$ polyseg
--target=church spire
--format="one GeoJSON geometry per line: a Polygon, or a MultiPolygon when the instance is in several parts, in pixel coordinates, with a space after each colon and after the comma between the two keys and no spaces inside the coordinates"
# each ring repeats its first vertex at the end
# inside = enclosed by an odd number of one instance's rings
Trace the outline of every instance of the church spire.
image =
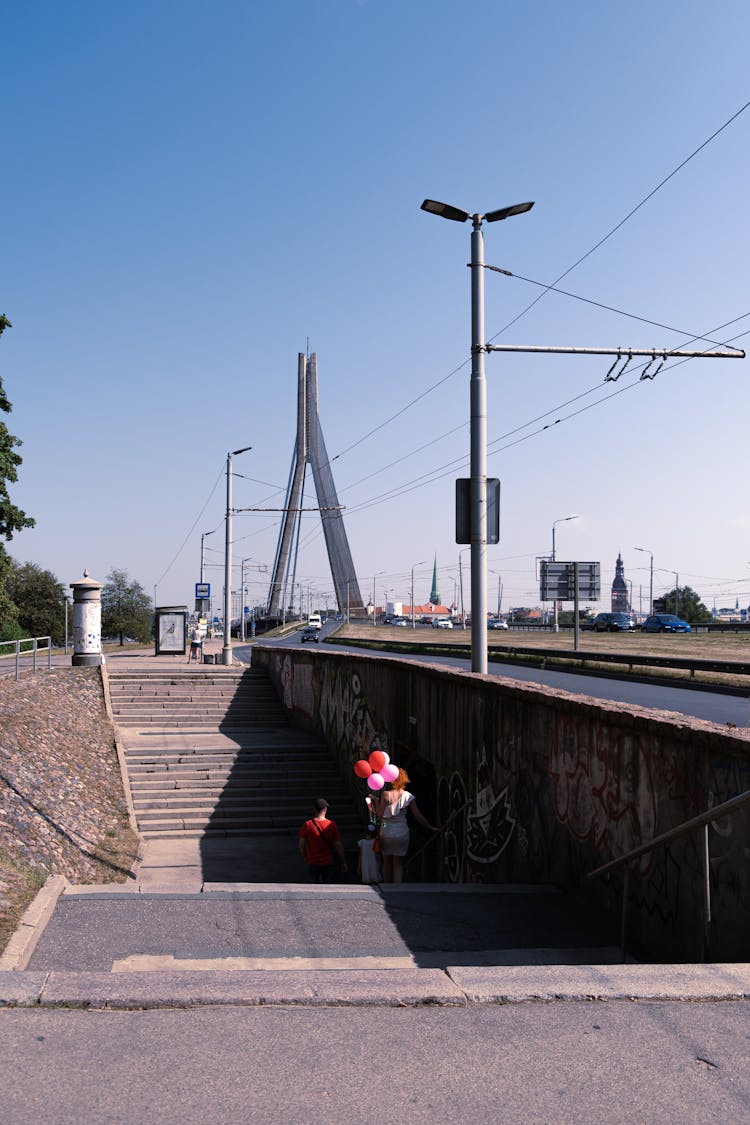
{"type": "Polygon", "coordinates": [[[431,604],[436,606],[440,604],[440,597],[438,584],[437,558],[435,554],[432,583],[432,586],[429,600],[431,604]]]}
{"type": "Polygon", "coordinates": [[[630,609],[628,593],[628,586],[625,577],[624,566],[621,553],[618,553],[615,568],[615,577],[612,584],[611,599],[611,608],[613,612],[628,612],[630,609]]]}

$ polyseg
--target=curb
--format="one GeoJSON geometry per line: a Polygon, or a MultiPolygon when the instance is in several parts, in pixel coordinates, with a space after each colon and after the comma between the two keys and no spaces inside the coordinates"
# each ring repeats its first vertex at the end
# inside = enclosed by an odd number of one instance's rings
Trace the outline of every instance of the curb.
{"type": "Polygon", "coordinates": [[[397,968],[370,970],[345,969],[174,971],[105,973],[99,972],[0,972],[0,1007],[83,1008],[133,1010],[218,1006],[391,1007],[439,1006],[444,1007],[587,1001],[715,1002],[750,1000],[750,964],[717,964],[701,966],[524,966],[504,968],[449,967],[445,970],[397,968]]]}
{"type": "Polygon", "coordinates": [[[25,970],[40,938],[55,908],[59,897],[68,885],[68,880],[62,875],[50,875],[32,902],[24,913],[17,928],[11,937],[0,957],[0,974],[25,970]]]}

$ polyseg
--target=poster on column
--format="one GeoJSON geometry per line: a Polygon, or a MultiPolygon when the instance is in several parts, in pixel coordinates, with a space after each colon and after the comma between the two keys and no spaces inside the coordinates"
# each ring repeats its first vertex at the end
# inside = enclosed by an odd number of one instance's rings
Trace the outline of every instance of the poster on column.
{"type": "Polygon", "coordinates": [[[186,650],[185,638],[186,634],[186,616],[184,612],[166,611],[157,611],[156,654],[184,654],[186,650]]]}
{"type": "Polygon", "coordinates": [[[75,655],[89,655],[101,653],[101,605],[97,596],[97,600],[79,602],[74,604],[73,642],[75,655]]]}

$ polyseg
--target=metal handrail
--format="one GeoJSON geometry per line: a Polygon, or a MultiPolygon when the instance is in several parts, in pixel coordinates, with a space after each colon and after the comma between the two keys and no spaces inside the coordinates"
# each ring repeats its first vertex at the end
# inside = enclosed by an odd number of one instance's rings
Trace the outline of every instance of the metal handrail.
{"type": "Polygon", "coordinates": [[[14,651],[7,655],[15,657],[15,680],[19,679],[20,656],[22,655],[21,646],[31,644],[31,650],[25,650],[32,653],[32,671],[36,673],[37,667],[37,653],[40,648],[47,651],[47,668],[51,670],[51,662],[52,648],[50,635],[45,637],[25,638],[8,641],[0,641],[0,647],[11,645],[14,646],[14,651]],[[40,645],[39,642],[46,642],[46,645],[40,645]]]}
{"type": "Polygon", "coordinates": [[[682,823],[641,845],[587,873],[587,879],[593,879],[624,865],[624,869],[621,917],[621,939],[620,944],[621,960],[625,961],[625,943],[626,919],[630,869],[627,864],[658,847],[689,834],[693,830],[704,827],[704,842],[702,851],[704,890],[704,916],[703,955],[704,961],[708,939],[708,930],[711,920],[711,901],[708,832],[709,823],[724,815],[730,815],[739,808],[750,802],[750,789],[682,823]]]}
{"type": "Polygon", "coordinates": [[[429,847],[437,841],[442,840],[443,833],[450,823],[466,810],[471,803],[471,799],[467,799],[458,809],[454,810],[444,823],[438,827],[438,831],[427,840],[413,855],[409,856],[404,865],[404,870],[429,847]]]}

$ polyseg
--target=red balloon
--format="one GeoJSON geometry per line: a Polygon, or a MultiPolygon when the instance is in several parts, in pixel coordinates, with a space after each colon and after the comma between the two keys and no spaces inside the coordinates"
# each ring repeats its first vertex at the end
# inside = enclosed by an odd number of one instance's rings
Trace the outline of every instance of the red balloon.
{"type": "Polygon", "coordinates": [[[373,771],[380,771],[384,765],[388,763],[389,759],[387,754],[379,750],[375,750],[369,754],[368,759],[369,764],[373,771]]]}
{"type": "Polygon", "coordinates": [[[363,779],[369,778],[373,771],[371,766],[365,759],[360,759],[354,765],[354,771],[357,776],[363,779]]]}

